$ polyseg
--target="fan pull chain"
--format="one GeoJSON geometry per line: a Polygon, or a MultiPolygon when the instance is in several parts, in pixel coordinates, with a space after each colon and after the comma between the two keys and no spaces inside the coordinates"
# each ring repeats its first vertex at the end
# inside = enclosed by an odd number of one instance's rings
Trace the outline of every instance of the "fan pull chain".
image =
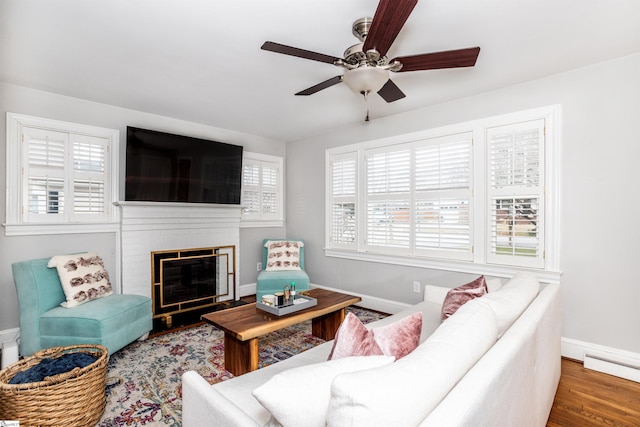
{"type": "Polygon", "coordinates": [[[368,122],[369,120],[369,114],[368,101],[368,97],[369,91],[363,91],[360,93],[362,93],[365,103],[365,107],[366,113],[365,118],[365,122],[368,122]]]}

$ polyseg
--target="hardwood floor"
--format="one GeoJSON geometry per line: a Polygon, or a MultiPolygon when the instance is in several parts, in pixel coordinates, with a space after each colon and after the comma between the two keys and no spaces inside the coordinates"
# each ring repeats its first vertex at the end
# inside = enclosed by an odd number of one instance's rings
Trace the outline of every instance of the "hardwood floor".
{"type": "Polygon", "coordinates": [[[615,427],[640,427],[640,383],[620,378],[584,368],[581,362],[568,359],[562,359],[560,381],[548,422],[546,427],[598,427],[602,426],[615,427]]]}

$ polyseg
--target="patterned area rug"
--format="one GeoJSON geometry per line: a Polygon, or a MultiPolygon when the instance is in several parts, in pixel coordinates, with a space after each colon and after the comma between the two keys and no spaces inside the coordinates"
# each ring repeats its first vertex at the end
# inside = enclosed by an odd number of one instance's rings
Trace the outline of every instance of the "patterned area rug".
{"type": "MultiPolygon", "coordinates": [[[[234,377],[224,367],[223,332],[206,324],[159,336],[142,342],[135,342],[111,356],[108,365],[106,384],[107,406],[98,426],[168,426],[181,427],[181,375],[188,370],[195,370],[211,384],[234,377]]],[[[259,367],[268,366],[325,342],[311,334],[311,320],[264,336],[259,341],[259,367]]],[[[386,315],[357,307],[349,307],[347,311],[352,311],[365,323],[382,318],[386,315]]]]}

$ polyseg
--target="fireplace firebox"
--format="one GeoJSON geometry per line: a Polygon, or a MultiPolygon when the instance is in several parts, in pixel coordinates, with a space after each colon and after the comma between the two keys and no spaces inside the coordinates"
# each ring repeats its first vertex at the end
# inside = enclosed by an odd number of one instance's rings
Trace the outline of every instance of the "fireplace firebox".
{"type": "Polygon", "coordinates": [[[227,304],[234,300],[235,280],[235,246],[221,246],[219,247],[196,248],[162,251],[155,251],[151,253],[153,317],[154,321],[154,329],[159,329],[155,326],[160,321],[162,328],[172,328],[174,317],[189,313],[195,313],[211,307],[227,304]]]}

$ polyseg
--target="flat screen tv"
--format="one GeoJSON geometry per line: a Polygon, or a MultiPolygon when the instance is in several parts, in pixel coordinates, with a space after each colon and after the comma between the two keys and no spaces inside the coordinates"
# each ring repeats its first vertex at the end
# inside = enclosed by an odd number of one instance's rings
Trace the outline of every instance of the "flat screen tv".
{"type": "Polygon", "coordinates": [[[243,147],[230,144],[127,126],[125,200],[132,201],[177,202],[227,204],[240,204],[241,195],[242,163],[243,147]]]}

